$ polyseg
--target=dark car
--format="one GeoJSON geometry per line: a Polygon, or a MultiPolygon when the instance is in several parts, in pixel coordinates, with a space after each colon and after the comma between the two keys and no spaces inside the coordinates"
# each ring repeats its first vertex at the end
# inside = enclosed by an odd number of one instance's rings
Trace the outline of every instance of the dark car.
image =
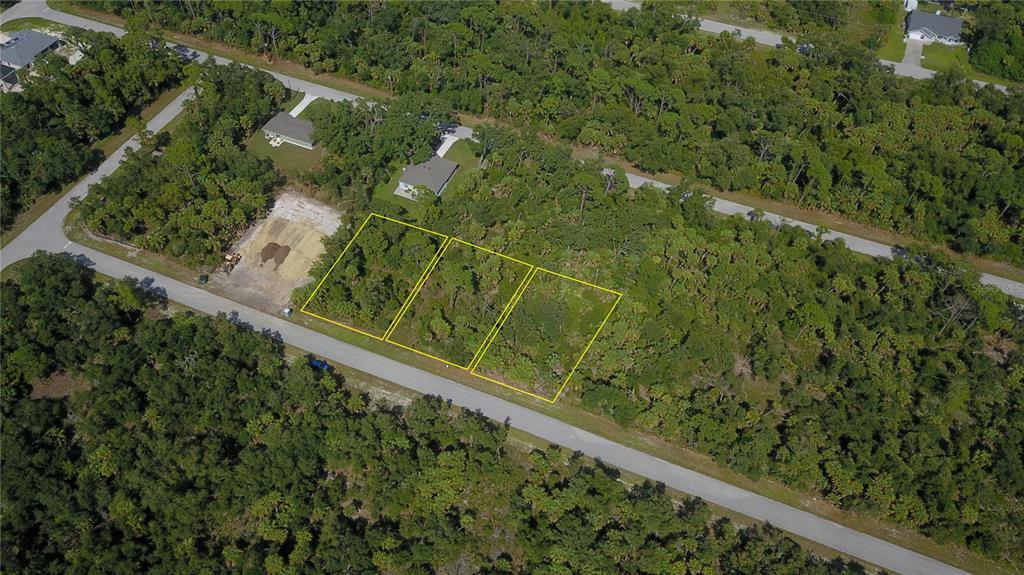
{"type": "Polygon", "coordinates": [[[438,129],[441,133],[445,134],[454,132],[459,127],[459,123],[449,122],[442,122],[438,124],[438,129]]]}
{"type": "Polygon", "coordinates": [[[320,371],[328,373],[333,373],[334,369],[332,366],[325,361],[316,358],[312,358],[307,362],[310,366],[320,371]]]}

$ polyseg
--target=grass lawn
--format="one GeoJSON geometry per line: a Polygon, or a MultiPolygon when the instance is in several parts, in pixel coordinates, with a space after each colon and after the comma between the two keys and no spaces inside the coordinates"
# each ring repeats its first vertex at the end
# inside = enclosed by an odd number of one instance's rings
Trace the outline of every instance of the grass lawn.
{"type": "Polygon", "coordinates": [[[297,177],[314,169],[322,157],[323,151],[320,147],[310,150],[288,143],[282,143],[278,148],[271,147],[262,130],[257,130],[245,143],[246,148],[259,157],[269,158],[273,163],[276,169],[289,177],[297,177]]]}
{"type": "MultiPolygon", "coordinates": [[[[469,143],[465,140],[460,140],[450,148],[444,157],[459,164],[459,168],[445,189],[452,189],[460,185],[473,172],[477,170],[478,160],[473,153],[469,143]]],[[[388,180],[377,185],[373,191],[373,198],[397,205],[416,217],[420,215],[422,211],[421,205],[414,201],[394,195],[394,191],[398,185],[400,176],[406,166],[402,165],[394,167],[388,180]]],[[[317,104],[315,101],[311,106],[317,104]]]]}
{"type": "Polygon", "coordinates": [[[302,91],[291,91],[291,95],[289,99],[285,101],[282,105],[283,110],[289,113],[293,108],[299,104],[305,95],[302,91]]]}
{"type": "Polygon", "coordinates": [[[322,98],[318,98],[309,104],[298,116],[299,118],[308,120],[311,112],[313,109],[331,105],[332,103],[322,98]]]}
{"type": "Polygon", "coordinates": [[[455,162],[460,165],[457,171],[448,184],[448,188],[455,188],[462,184],[470,175],[478,169],[478,159],[473,153],[470,142],[464,139],[457,142],[449,149],[444,158],[455,162]]]}
{"type": "Polygon", "coordinates": [[[906,46],[904,39],[904,24],[902,20],[890,27],[886,33],[882,46],[877,52],[877,56],[881,59],[897,62],[901,62],[905,54],[906,46]]]}
{"type": "Polygon", "coordinates": [[[1008,80],[974,70],[969,61],[966,46],[949,46],[938,43],[930,43],[923,47],[921,66],[928,69],[944,72],[960,68],[970,79],[999,84],[1010,84],[1008,80]]]}
{"type": "Polygon", "coordinates": [[[40,31],[51,30],[58,32],[63,32],[70,29],[69,27],[41,18],[30,17],[28,18],[20,18],[4,22],[0,27],[0,31],[7,32],[28,29],[35,29],[40,31]]]}

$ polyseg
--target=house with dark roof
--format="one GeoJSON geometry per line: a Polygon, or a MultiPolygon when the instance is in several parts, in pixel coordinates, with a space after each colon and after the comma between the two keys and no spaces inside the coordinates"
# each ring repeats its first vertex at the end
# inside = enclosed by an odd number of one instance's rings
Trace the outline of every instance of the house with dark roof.
{"type": "Polygon", "coordinates": [[[407,166],[400,177],[398,185],[393,194],[415,201],[416,197],[415,189],[419,188],[428,190],[439,197],[458,168],[458,164],[450,160],[435,155],[426,161],[419,164],[407,166]]]}
{"type": "Polygon", "coordinates": [[[20,84],[18,70],[29,68],[40,56],[56,49],[60,46],[60,42],[57,38],[31,30],[21,30],[0,34],[0,86],[5,92],[13,89],[20,84]]]}
{"type": "Polygon", "coordinates": [[[314,149],[313,132],[313,126],[312,122],[292,116],[285,112],[279,112],[263,127],[263,131],[272,146],[276,147],[285,142],[308,149],[314,149]]]}
{"type": "Polygon", "coordinates": [[[938,42],[949,45],[958,45],[963,43],[961,37],[963,23],[961,19],[938,14],[934,14],[919,10],[913,10],[908,14],[906,22],[907,38],[927,42],[938,42]]]}

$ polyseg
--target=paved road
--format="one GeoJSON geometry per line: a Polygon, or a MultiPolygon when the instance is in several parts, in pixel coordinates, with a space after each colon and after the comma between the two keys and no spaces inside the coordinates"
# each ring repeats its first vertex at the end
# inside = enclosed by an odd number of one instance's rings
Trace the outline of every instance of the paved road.
{"type": "MultiPolygon", "coordinates": [[[[39,249],[58,251],[84,256],[97,271],[115,277],[134,277],[163,292],[168,298],[209,314],[227,313],[236,320],[276,335],[289,344],[422,393],[438,395],[498,421],[507,421],[513,426],[548,441],[573,449],[640,476],[646,477],[750,517],[769,522],[777,527],[895,572],[909,574],[962,574],[966,572],[920,554],[842,526],[827,520],[610,441],[556,419],[438,376],[328,337],[280,318],[242,305],[69,241],[64,235],[62,223],[69,211],[71,199],[83,195],[90,185],[115,170],[126,150],[135,144],[130,141],[120,149],[0,252],[0,267],[5,267],[39,249]]],[[[181,109],[187,93],[174,101],[146,126],[157,132],[181,109]]]]}
{"type": "Polygon", "coordinates": [[[209,314],[226,313],[235,320],[278,336],[288,343],[312,353],[425,394],[437,395],[498,421],[509,421],[511,425],[547,441],[568,447],[630,472],[662,482],[671,487],[826,545],[898,573],[913,574],[964,574],[961,570],[794,508],[613,442],[558,420],[447,379],[329,337],[280,318],[253,309],[79,245],[70,244],[67,251],[83,255],[93,262],[97,271],[115,277],[129,276],[143,280],[153,288],[165,291],[168,298],[209,314]]]}
{"type": "MultiPolygon", "coordinates": [[[[742,39],[751,38],[757,43],[773,47],[783,42],[784,35],[775,32],[745,27],[718,22],[702,18],[699,24],[699,29],[706,32],[717,34],[728,32],[742,39]]],[[[903,62],[896,62],[879,59],[880,63],[893,69],[894,74],[919,79],[927,79],[933,77],[937,72],[921,67],[917,63],[903,62]]],[[[615,10],[624,11],[634,8],[640,9],[642,3],[637,0],[602,0],[615,10]]],[[[999,84],[992,84],[998,91],[1007,92],[1007,87],[999,84]]],[[[973,82],[979,86],[986,86],[987,82],[977,80],[973,82]]]]}
{"type": "Polygon", "coordinates": [[[918,67],[921,60],[925,43],[921,40],[911,39],[907,38],[905,41],[906,46],[904,56],[901,63],[906,66],[918,67]]]}
{"type": "MultiPolygon", "coordinates": [[[[104,161],[100,165],[97,170],[89,174],[80,181],[53,206],[22,232],[5,246],[0,254],[0,268],[31,255],[38,249],[44,249],[48,251],[61,251],[67,242],[63,232],[63,223],[70,210],[72,200],[84,197],[90,187],[114,171],[121,162],[127,151],[138,147],[138,139],[133,137],[120,147],[104,161]]],[[[186,90],[169,104],[147,123],[147,130],[154,133],[159,131],[181,112],[185,102],[192,94],[192,90],[186,90]]]]}

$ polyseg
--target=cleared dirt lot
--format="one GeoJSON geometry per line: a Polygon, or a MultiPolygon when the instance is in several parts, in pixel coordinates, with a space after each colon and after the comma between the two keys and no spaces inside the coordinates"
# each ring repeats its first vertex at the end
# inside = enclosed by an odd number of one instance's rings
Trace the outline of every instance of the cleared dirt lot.
{"type": "Polygon", "coordinates": [[[211,282],[222,287],[238,300],[267,311],[277,312],[288,303],[291,291],[313,279],[307,275],[312,264],[323,251],[322,238],[335,232],[340,222],[340,212],[332,208],[291,191],[285,191],[275,201],[274,206],[268,216],[249,229],[239,242],[233,246],[232,251],[239,254],[241,259],[230,273],[217,272],[211,276],[211,282]]]}

